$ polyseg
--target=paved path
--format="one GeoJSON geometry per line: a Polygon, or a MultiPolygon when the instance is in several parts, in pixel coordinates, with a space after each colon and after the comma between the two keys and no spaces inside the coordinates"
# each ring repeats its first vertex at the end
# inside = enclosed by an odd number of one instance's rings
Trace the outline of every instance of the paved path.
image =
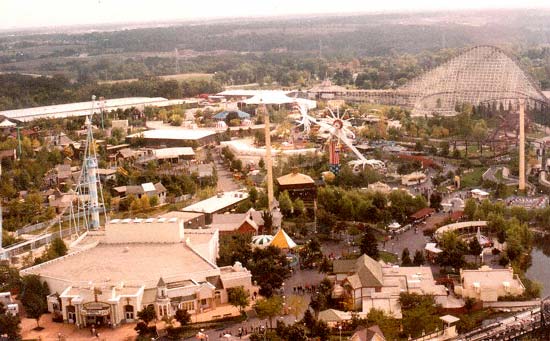
{"type": "Polygon", "coordinates": [[[416,234],[414,227],[390,240],[385,243],[380,243],[379,248],[381,250],[385,250],[397,254],[400,258],[402,251],[406,248],[408,248],[412,259],[416,250],[423,250],[429,238],[424,236],[423,230],[432,228],[437,224],[442,222],[448,217],[447,213],[439,212],[426,219],[426,224],[417,224],[418,230],[416,234]]]}
{"type": "MultiPolygon", "coordinates": [[[[233,175],[223,164],[220,164],[221,158],[216,155],[214,157],[214,161],[217,173],[218,180],[217,185],[217,191],[232,191],[240,189],[241,185],[235,182],[233,175]]],[[[213,152],[215,154],[218,152],[213,152]]]]}

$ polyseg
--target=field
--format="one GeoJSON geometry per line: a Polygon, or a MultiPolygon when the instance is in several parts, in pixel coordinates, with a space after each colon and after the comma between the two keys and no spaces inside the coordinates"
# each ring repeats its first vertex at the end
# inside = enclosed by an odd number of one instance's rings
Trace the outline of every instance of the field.
{"type": "MultiPolygon", "coordinates": [[[[160,76],[158,77],[164,80],[175,80],[179,81],[194,80],[210,80],[213,76],[213,74],[203,73],[183,73],[181,74],[177,74],[160,76]]],[[[110,84],[123,83],[135,81],[138,79],[125,79],[123,80],[101,81],[97,82],[100,84],[110,84]]]]}
{"type": "Polygon", "coordinates": [[[462,188],[466,188],[475,187],[480,185],[482,181],[482,175],[486,170],[486,168],[474,168],[473,170],[467,173],[465,172],[462,177],[461,180],[461,186],[462,188]]]}

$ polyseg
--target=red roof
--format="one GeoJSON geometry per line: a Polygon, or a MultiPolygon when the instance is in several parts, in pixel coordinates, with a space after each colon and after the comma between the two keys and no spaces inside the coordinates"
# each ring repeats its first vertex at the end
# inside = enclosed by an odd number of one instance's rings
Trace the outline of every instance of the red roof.
{"type": "Polygon", "coordinates": [[[461,219],[464,215],[464,212],[462,211],[456,211],[451,213],[449,218],[453,221],[457,221],[461,219]]]}
{"type": "Polygon", "coordinates": [[[407,160],[418,161],[422,163],[422,167],[425,168],[429,167],[434,168],[436,168],[441,167],[437,164],[431,159],[421,156],[405,154],[400,154],[397,156],[401,159],[407,160]]]}
{"type": "Polygon", "coordinates": [[[436,211],[432,208],[424,208],[409,216],[413,219],[416,220],[424,218],[430,215],[436,211]]]}

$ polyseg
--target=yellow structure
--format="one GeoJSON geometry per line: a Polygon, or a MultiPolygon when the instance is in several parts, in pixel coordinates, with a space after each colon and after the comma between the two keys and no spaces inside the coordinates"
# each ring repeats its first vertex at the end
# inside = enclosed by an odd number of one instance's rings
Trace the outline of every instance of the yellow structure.
{"type": "Polygon", "coordinates": [[[275,235],[270,245],[277,247],[281,249],[291,249],[297,246],[297,245],[288,235],[281,227],[275,235]]]}

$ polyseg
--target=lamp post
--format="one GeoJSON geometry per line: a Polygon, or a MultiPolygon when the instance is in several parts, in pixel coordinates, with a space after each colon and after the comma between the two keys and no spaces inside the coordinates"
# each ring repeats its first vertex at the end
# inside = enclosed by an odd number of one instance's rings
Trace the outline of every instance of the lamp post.
{"type": "Polygon", "coordinates": [[[342,326],[340,325],[338,326],[339,332],[339,340],[341,341],[342,339],[342,326]]]}

